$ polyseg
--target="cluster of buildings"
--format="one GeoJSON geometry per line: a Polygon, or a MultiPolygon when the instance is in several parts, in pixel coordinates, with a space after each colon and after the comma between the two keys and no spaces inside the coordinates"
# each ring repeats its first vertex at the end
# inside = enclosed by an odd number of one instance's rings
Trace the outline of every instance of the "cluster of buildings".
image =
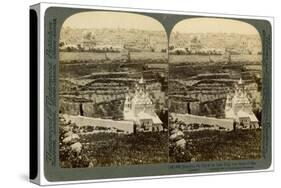
{"type": "Polygon", "coordinates": [[[247,35],[220,33],[219,34],[205,33],[191,34],[174,32],[176,33],[172,33],[170,41],[170,54],[194,54],[205,55],[209,54],[214,55],[222,55],[226,53],[226,52],[234,55],[245,54],[261,54],[261,44],[260,39],[258,35],[247,35]]]}
{"type": "Polygon", "coordinates": [[[170,50],[169,51],[170,54],[179,55],[185,54],[192,55],[223,55],[227,52],[226,51],[225,49],[217,48],[204,48],[200,45],[195,46],[197,47],[193,47],[193,45],[188,45],[185,47],[179,47],[173,48],[170,50]]]}
{"type": "Polygon", "coordinates": [[[149,51],[147,52],[156,51],[160,52],[166,50],[167,40],[166,36],[164,32],[149,31],[124,29],[110,29],[106,28],[102,29],[90,29],[82,31],[70,28],[63,28],[61,33],[60,44],[60,51],[82,51],[105,52],[122,52],[127,50],[131,52],[138,52],[149,51]]]}

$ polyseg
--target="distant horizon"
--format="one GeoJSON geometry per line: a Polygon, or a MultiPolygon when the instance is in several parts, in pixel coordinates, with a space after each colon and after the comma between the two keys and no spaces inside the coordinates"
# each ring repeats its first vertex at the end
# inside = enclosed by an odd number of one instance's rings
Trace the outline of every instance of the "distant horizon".
{"type": "Polygon", "coordinates": [[[84,30],[99,29],[99,30],[102,29],[112,29],[110,30],[114,29],[112,30],[117,29],[132,30],[146,31],[155,32],[165,32],[165,30],[149,30],[145,29],[133,28],[120,28],[122,27],[117,28],[103,27],[99,28],[95,27],[89,28],[76,28],[68,26],[64,27],[66,26],[63,26],[62,29],[67,29],[65,28],[84,30]]]}
{"type": "MultiPolygon", "coordinates": [[[[84,30],[91,29],[121,29],[130,30],[132,29],[144,31],[158,31],[166,32],[163,26],[159,21],[152,17],[135,13],[118,12],[94,11],[89,12],[84,12],[75,14],[67,18],[63,24],[62,28],[80,29],[84,30]]],[[[252,35],[259,35],[259,34],[255,27],[245,22],[237,20],[225,18],[212,18],[205,17],[201,18],[188,18],[180,21],[176,23],[172,29],[171,33],[180,32],[178,33],[193,34],[204,34],[208,33],[229,34],[252,35]]]]}
{"type": "MultiPolygon", "coordinates": [[[[228,34],[245,35],[260,35],[257,33],[236,33],[232,32],[234,33],[219,31],[221,32],[185,32],[173,31],[173,29],[171,33],[173,33],[177,32],[181,34],[228,34]]],[[[141,31],[145,31],[160,32],[166,32],[163,30],[148,30],[144,29],[128,28],[111,28],[107,27],[99,28],[92,27],[94,28],[75,28],[68,26],[63,26],[62,29],[68,29],[66,28],[83,30],[100,29],[121,29],[130,30],[132,29],[141,31]]]]}

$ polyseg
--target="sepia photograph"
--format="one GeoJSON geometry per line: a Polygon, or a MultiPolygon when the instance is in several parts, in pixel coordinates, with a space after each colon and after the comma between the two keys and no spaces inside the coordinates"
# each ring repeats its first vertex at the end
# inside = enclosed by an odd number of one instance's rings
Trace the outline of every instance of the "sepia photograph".
{"type": "Polygon", "coordinates": [[[99,167],[167,163],[169,152],[167,93],[168,89],[168,39],[162,24],[152,17],[131,13],[107,11],[92,11],[78,13],[71,16],[63,23],[60,34],[59,49],[59,150],[60,167],[65,168],[76,168],[99,167]]]}
{"type": "Polygon", "coordinates": [[[238,160],[255,160],[261,158],[262,128],[261,122],[262,104],[262,97],[261,93],[262,83],[262,46],[260,36],[257,30],[251,25],[245,22],[231,19],[213,18],[203,17],[201,18],[193,18],[182,20],[175,25],[171,33],[169,41],[169,90],[168,94],[169,100],[169,162],[173,163],[180,162],[207,161],[238,160]]]}
{"type": "Polygon", "coordinates": [[[63,23],[60,34],[59,49],[59,152],[60,166],[64,168],[78,168],[131,165],[207,161],[238,160],[252,160],[261,158],[262,127],[261,123],[262,103],[262,45],[258,31],[251,25],[245,22],[231,19],[211,18],[193,18],[185,19],[176,23],[169,37],[169,42],[164,26],[154,18],[133,13],[124,13],[108,11],[78,13],[72,15],[63,23]]]}

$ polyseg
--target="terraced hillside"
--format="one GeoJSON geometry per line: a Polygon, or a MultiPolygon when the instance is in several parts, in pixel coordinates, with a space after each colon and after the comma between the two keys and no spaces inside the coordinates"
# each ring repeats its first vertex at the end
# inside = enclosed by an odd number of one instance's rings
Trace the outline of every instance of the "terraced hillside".
{"type": "Polygon", "coordinates": [[[235,85],[241,77],[243,80],[250,99],[254,106],[254,111],[260,108],[260,104],[261,98],[260,94],[261,88],[261,63],[254,61],[247,61],[247,63],[243,62],[233,62],[225,64],[217,62],[199,64],[182,63],[184,62],[178,63],[172,62],[169,67],[169,104],[171,112],[182,113],[188,113],[198,115],[208,116],[221,118],[224,117],[224,111],[226,96],[231,92],[233,92],[235,85]]]}
{"type": "Polygon", "coordinates": [[[81,115],[90,117],[123,119],[123,107],[126,94],[135,88],[136,82],[143,76],[147,84],[147,89],[151,95],[157,111],[160,111],[166,107],[165,93],[167,90],[167,71],[168,65],[166,59],[155,61],[151,59],[148,61],[140,56],[138,60],[130,60],[130,62],[121,62],[116,59],[105,62],[99,59],[83,60],[77,60],[74,58],[61,61],[59,66],[60,78],[59,82],[60,104],[60,112],[72,115],[81,115]]]}

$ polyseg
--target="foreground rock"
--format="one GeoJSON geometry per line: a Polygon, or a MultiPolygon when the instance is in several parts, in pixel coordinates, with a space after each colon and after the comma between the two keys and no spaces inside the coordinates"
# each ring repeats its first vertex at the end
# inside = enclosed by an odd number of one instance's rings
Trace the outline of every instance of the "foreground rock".
{"type": "Polygon", "coordinates": [[[170,127],[170,135],[169,139],[172,143],[172,145],[176,145],[174,146],[181,149],[185,149],[186,145],[186,140],[184,138],[184,134],[178,127],[176,123],[173,123],[170,127]]]}
{"type": "Polygon", "coordinates": [[[64,144],[68,143],[75,142],[79,140],[81,138],[76,134],[73,133],[63,139],[63,143],[66,143],[64,144]]]}
{"type": "Polygon", "coordinates": [[[79,142],[77,142],[73,144],[69,147],[71,147],[71,151],[76,153],[78,156],[81,152],[82,148],[82,144],[79,142]]]}

